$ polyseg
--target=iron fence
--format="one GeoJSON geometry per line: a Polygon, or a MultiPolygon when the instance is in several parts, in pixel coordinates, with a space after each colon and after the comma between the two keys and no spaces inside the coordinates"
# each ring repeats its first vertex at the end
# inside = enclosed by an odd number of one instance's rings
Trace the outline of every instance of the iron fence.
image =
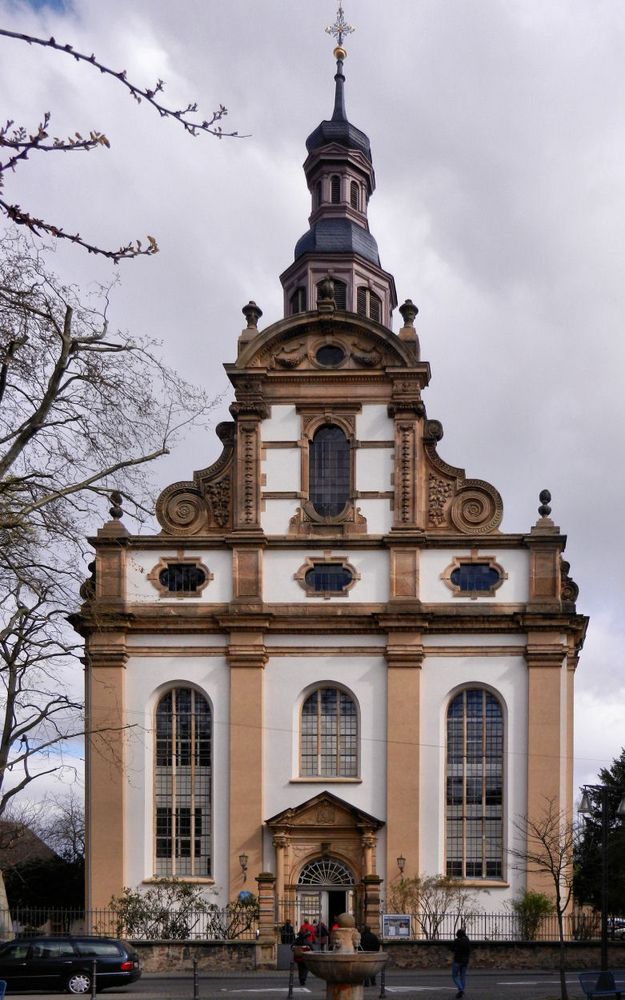
{"type": "MultiPolygon", "coordinates": [[[[559,940],[558,917],[554,914],[542,918],[534,925],[513,912],[485,913],[465,913],[451,912],[440,914],[426,911],[410,914],[409,938],[414,939],[439,940],[450,940],[455,937],[456,932],[461,926],[472,939],[486,941],[540,941],[551,942],[559,940]]],[[[564,939],[569,940],[591,940],[600,936],[600,920],[598,914],[566,914],[563,919],[564,939]]],[[[387,939],[391,939],[396,935],[390,934],[387,939]]]]}
{"type": "Polygon", "coordinates": [[[170,909],[148,916],[142,915],[129,920],[112,910],[96,910],[88,911],[57,908],[14,908],[9,911],[0,910],[0,939],[5,940],[16,937],[34,935],[90,934],[104,937],[129,938],[136,941],[163,940],[239,941],[257,938],[257,915],[242,914],[238,907],[222,907],[203,910],[170,909]]]}

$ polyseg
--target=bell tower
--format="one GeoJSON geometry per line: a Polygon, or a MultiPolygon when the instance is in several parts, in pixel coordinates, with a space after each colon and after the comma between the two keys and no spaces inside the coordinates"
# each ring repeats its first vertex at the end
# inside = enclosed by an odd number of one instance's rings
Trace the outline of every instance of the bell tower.
{"type": "Polygon", "coordinates": [[[377,244],[369,229],[367,213],[369,200],[375,189],[375,179],[369,137],[348,120],[345,105],[345,77],[343,68],[347,53],[343,44],[344,36],[354,30],[346,21],[340,4],[337,19],[326,31],[337,38],[338,43],[334,50],[336,62],[334,110],[331,119],[322,121],[306,140],[308,155],[303,167],[311,197],[311,211],[308,231],[296,242],[294,261],[281,276],[284,293],[285,318],[300,312],[316,310],[319,298],[326,295],[322,282],[329,277],[334,283],[333,296],[337,309],[360,314],[390,328],[392,311],[398,303],[393,276],[381,268],[377,244]]]}

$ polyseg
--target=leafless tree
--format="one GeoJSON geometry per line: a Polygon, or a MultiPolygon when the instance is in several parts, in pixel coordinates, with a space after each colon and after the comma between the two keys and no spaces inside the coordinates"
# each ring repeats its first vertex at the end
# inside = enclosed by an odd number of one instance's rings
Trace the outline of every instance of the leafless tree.
{"type": "Polygon", "coordinates": [[[45,802],[36,827],[36,833],[64,860],[70,862],[81,862],[85,856],[85,814],[83,801],[77,792],[75,786],[70,786],[67,794],[51,796],[45,802]]]}
{"type": "Polygon", "coordinates": [[[461,926],[469,917],[477,912],[475,897],[455,880],[443,875],[417,875],[412,877],[402,878],[391,887],[388,899],[389,912],[409,914],[428,940],[437,938],[446,915],[454,914],[456,926],[461,926]]]}
{"type": "MultiPolygon", "coordinates": [[[[5,177],[14,172],[31,154],[87,152],[97,148],[110,148],[110,142],[106,135],[98,130],[91,130],[86,138],[79,133],[61,138],[50,135],[51,112],[46,111],[37,126],[28,128],[11,120],[0,126],[0,148],[6,149],[6,157],[0,161],[0,211],[15,224],[26,227],[38,236],[49,236],[70,241],[81,246],[89,252],[109,258],[114,261],[159,252],[156,238],[148,235],[144,242],[134,239],[114,250],[105,249],[81,237],[80,233],[67,233],[61,226],[33,216],[18,204],[7,201],[4,196],[5,177]]],[[[58,43],[54,37],[46,39],[23,33],[0,29],[0,37],[53,50],[110,77],[123,86],[137,103],[145,102],[162,117],[176,121],[191,137],[207,134],[218,138],[238,136],[237,132],[224,132],[220,123],[227,114],[227,110],[222,104],[205,119],[200,116],[195,102],[179,109],[168,107],[161,99],[165,84],[160,78],[151,86],[140,86],[129,80],[125,70],[116,71],[97,59],[94,54],[81,53],[68,44],[58,43]]]]}
{"type": "Polygon", "coordinates": [[[523,846],[508,848],[515,869],[540,876],[553,901],[558,924],[559,942],[559,965],[561,1000],[568,1000],[566,980],[566,959],[565,916],[572,900],[573,888],[573,862],[577,831],[570,817],[564,810],[560,810],[553,800],[546,800],[543,812],[535,818],[523,817],[514,824],[521,837],[520,842],[523,846]]]}
{"type": "Polygon", "coordinates": [[[0,240],[0,685],[0,813],[38,777],[64,768],[62,746],[71,746],[84,731],[80,695],[61,681],[64,666],[81,652],[65,619],[76,604],[80,582],[85,576],[83,540],[95,521],[102,521],[102,499],[113,489],[123,490],[126,509],[140,517],[151,508],[151,484],[145,465],[168,450],[171,440],[190,423],[204,422],[211,407],[203,392],[183,381],[158,358],[156,344],[109,331],[107,322],[108,290],[85,306],[75,289],[62,286],[47,267],[44,252],[35,248],[28,239],[15,234],[0,240]]]}

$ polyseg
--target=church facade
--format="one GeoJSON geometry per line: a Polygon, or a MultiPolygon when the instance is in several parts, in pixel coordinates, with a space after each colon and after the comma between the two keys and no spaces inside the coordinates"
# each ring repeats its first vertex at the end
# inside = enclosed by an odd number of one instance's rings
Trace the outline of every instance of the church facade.
{"type": "Polygon", "coordinates": [[[166,488],[156,504],[160,533],[132,536],[117,504],[95,540],[95,570],[76,624],[86,639],[88,848],[88,909],[103,907],[125,886],[146,887],[155,877],[172,876],[211,886],[223,905],[244,889],[262,892],[265,928],[289,916],[319,915],[326,921],[346,909],[375,926],[389,888],[399,877],[444,873],[469,888],[488,912],[502,909],[532,881],[511,866],[508,850],[520,844],[519,817],[537,817],[550,801],[567,814],[572,810],[573,681],[587,622],[575,609],[577,591],[562,555],[566,539],[551,519],[548,494],[542,494],[538,520],[522,535],[502,532],[503,501],[494,486],[446,463],[439,450],[443,427],[425,412],[430,366],[421,357],[412,301],[403,302],[398,333],[391,328],[397,298],[393,277],[382,269],[366,213],[375,182],[369,139],[346,117],[342,44],[338,44],[334,114],[309,135],[304,169],[312,200],[309,226],[283,276],[284,319],[261,329],[261,309],[249,302],[235,360],[225,365],[234,391],[230,420],[217,427],[223,451],[213,464],[166,488]]]}

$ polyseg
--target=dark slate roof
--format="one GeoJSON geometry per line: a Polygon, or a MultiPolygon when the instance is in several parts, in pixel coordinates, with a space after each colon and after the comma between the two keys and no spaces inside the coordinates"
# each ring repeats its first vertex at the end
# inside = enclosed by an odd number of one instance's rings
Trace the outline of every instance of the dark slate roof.
{"type": "Polygon", "coordinates": [[[380,263],[377,242],[368,230],[346,218],[322,218],[313,225],[298,241],[295,248],[294,259],[298,258],[307,252],[328,253],[355,253],[378,266],[380,263]]]}
{"type": "Polygon", "coordinates": [[[371,163],[372,157],[369,138],[366,134],[346,120],[327,120],[321,122],[319,126],[310,134],[306,141],[306,146],[309,153],[331,143],[335,143],[347,148],[361,151],[371,163]]]}

